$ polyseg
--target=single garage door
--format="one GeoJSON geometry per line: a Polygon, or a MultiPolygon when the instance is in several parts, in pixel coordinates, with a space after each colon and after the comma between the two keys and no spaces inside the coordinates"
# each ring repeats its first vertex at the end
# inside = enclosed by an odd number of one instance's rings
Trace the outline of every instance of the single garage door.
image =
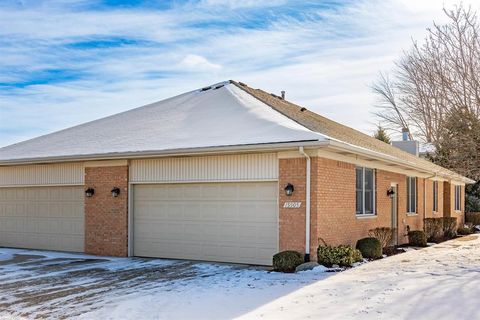
{"type": "Polygon", "coordinates": [[[63,187],[28,187],[0,188],[0,246],[37,249],[80,252],[84,252],[84,208],[83,187],[73,186],[63,187]]]}
{"type": "Polygon", "coordinates": [[[134,255],[138,256],[201,260],[271,265],[273,255],[278,251],[278,208],[277,199],[278,187],[276,182],[262,182],[250,183],[239,183],[166,184],[158,185],[135,185],[134,190],[134,255]]]}

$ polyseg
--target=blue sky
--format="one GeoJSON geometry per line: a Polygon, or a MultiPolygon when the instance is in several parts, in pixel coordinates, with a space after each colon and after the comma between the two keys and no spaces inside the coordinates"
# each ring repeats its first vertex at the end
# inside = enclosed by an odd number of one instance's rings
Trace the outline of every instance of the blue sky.
{"type": "MultiPolygon", "coordinates": [[[[25,0],[2,0],[0,4],[0,146],[6,145],[136,107],[227,79],[235,79],[272,92],[286,91],[288,99],[333,119],[368,133],[372,132],[377,122],[371,113],[374,109],[375,97],[369,88],[379,71],[388,71],[404,49],[408,49],[412,38],[422,40],[433,20],[443,21],[442,5],[451,6],[458,1],[422,0],[291,1],[283,0],[261,1],[223,1],[219,0],[187,1],[134,0],[114,1],[69,0],[57,1],[25,0]]],[[[473,8],[480,8],[478,1],[471,0],[473,8]]]]}

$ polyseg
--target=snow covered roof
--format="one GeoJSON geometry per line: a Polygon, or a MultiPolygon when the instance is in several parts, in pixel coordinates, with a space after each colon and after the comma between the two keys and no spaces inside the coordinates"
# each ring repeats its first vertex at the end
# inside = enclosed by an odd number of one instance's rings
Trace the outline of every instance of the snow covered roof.
{"type": "Polygon", "coordinates": [[[351,128],[347,127],[262,90],[252,88],[240,82],[226,81],[212,86],[189,92],[155,103],[5,147],[0,149],[0,164],[51,161],[66,159],[127,157],[137,155],[152,155],[202,151],[206,149],[218,149],[232,147],[244,147],[286,144],[290,143],[315,144],[338,142],[345,148],[352,146],[360,150],[373,152],[378,157],[386,156],[391,161],[397,161],[424,171],[469,183],[473,181],[454,172],[412,155],[351,128]]]}
{"type": "Polygon", "coordinates": [[[0,162],[7,162],[32,159],[74,157],[93,155],[106,155],[143,152],[155,152],[214,147],[326,140],[325,136],[308,129],[270,107],[229,81],[211,86],[208,90],[202,89],[189,92],[158,102],[128,111],[8,146],[0,149],[0,162]]]}

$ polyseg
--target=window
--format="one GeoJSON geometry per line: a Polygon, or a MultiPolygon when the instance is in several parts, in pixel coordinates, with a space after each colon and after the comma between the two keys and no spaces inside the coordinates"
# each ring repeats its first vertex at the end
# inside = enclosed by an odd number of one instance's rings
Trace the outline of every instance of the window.
{"type": "Polygon", "coordinates": [[[416,196],[417,192],[416,187],[417,181],[416,177],[407,177],[407,213],[416,213],[416,196]]]}
{"type": "Polygon", "coordinates": [[[461,186],[455,186],[455,210],[457,211],[461,211],[461,186]]]}
{"type": "Polygon", "coordinates": [[[356,170],[356,214],[375,214],[375,185],[374,170],[369,168],[357,167],[356,170]]]}
{"type": "Polygon", "coordinates": [[[438,181],[433,181],[433,212],[438,212],[438,181]]]}

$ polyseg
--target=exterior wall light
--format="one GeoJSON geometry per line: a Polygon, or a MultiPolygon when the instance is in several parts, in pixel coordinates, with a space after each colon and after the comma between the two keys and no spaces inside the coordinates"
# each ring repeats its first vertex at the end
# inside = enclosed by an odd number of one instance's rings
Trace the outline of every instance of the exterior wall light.
{"type": "Polygon", "coordinates": [[[389,187],[391,188],[387,189],[387,196],[391,197],[392,199],[395,194],[394,188],[393,187],[389,187]]]}
{"type": "Polygon", "coordinates": [[[92,197],[94,195],[95,191],[93,188],[87,188],[85,191],[86,198],[87,197],[92,197]]]}
{"type": "Polygon", "coordinates": [[[290,183],[288,183],[284,189],[286,196],[291,196],[293,194],[294,190],[294,186],[290,183]]]}
{"type": "Polygon", "coordinates": [[[118,197],[120,193],[120,189],[118,187],[114,187],[111,191],[112,197],[118,197]]]}

